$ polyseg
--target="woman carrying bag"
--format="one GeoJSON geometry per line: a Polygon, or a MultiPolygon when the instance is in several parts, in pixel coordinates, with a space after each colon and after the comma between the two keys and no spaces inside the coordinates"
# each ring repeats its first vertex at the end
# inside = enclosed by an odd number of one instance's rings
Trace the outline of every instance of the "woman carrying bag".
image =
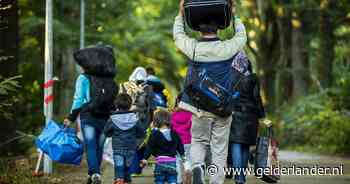
{"type": "MultiPolygon", "coordinates": [[[[231,126],[230,137],[229,149],[231,153],[230,157],[232,158],[232,168],[243,169],[248,168],[249,151],[249,147],[256,144],[257,135],[259,123],[259,119],[266,117],[260,94],[260,90],[259,83],[257,75],[252,72],[252,67],[250,62],[244,52],[240,52],[233,60],[232,66],[235,70],[239,76],[239,80],[235,87],[240,92],[240,97],[235,105],[233,117],[231,126]]],[[[242,184],[246,182],[246,176],[244,175],[242,170],[241,174],[234,176],[235,184],[242,184]]]]}
{"type": "Polygon", "coordinates": [[[81,124],[86,153],[87,153],[88,173],[87,184],[101,184],[101,167],[104,144],[106,137],[103,131],[109,117],[111,111],[116,110],[113,103],[118,90],[118,88],[114,80],[116,73],[115,59],[112,47],[101,45],[95,46],[79,50],[74,53],[74,58],[77,64],[82,67],[83,72],[77,77],[71,112],[64,121],[65,126],[68,126],[77,120],[78,115],[80,115],[81,124]]]}

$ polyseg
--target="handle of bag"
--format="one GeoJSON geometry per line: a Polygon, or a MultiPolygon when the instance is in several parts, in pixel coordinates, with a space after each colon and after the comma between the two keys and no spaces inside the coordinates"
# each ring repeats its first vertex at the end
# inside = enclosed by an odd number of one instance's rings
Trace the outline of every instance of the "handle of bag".
{"type": "Polygon", "coordinates": [[[274,134],[272,126],[271,126],[269,127],[268,128],[268,136],[269,138],[273,138],[274,134]]]}
{"type": "Polygon", "coordinates": [[[74,134],[68,133],[68,128],[70,127],[66,125],[63,125],[62,129],[61,127],[61,131],[62,131],[68,135],[68,136],[73,137],[76,142],[76,143],[81,144],[82,142],[76,134],[77,133],[74,134]]]}
{"type": "Polygon", "coordinates": [[[185,21],[186,18],[184,14],[182,15],[182,19],[184,27],[184,32],[186,33],[187,31],[186,28],[187,30],[186,25],[186,19],[185,21]]]}
{"type": "Polygon", "coordinates": [[[65,132],[65,130],[66,132],[69,126],[64,124],[61,129],[61,130],[65,132]]]}

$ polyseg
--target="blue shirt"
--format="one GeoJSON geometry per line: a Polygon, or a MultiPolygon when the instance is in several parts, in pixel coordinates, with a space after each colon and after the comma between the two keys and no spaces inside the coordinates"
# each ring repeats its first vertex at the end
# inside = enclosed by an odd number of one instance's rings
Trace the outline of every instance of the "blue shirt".
{"type": "Polygon", "coordinates": [[[86,103],[88,103],[90,100],[90,84],[89,80],[84,74],[80,74],[76,81],[75,90],[72,106],[71,111],[72,111],[81,107],[86,103]]]}

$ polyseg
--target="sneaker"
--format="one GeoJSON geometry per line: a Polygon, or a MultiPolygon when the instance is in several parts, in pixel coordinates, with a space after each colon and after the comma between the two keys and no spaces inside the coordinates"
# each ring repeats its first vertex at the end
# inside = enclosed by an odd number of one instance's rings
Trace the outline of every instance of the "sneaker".
{"type": "Polygon", "coordinates": [[[204,184],[204,175],[202,167],[195,167],[193,170],[192,175],[193,173],[193,184],[204,184]]]}
{"type": "Polygon", "coordinates": [[[119,179],[118,179],[112,184],[126,184],[123,180],[119,179]]]}
{"type": "Polygon", "coordinates": [[[185,171],[184,181],[183,184],[191,184],[192,182],[192,175],[191,171],[185,171]]]}
{"type": "Polygon", "coordinates": [[[101,177],[101,175],[99,174],[93,174],[91,178],[92,183],[90,184],[102,184],[101,177]]]}

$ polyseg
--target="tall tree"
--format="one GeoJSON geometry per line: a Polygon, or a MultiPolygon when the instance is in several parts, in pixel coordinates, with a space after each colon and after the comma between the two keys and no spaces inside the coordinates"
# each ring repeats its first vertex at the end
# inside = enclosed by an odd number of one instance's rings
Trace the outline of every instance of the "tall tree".
{"type": "Polygon", "coordinates": [[[320,0],[320,15],[319,28],[320,42],[319,57],[316,66],[317,79],[318,79],[322,87],[331,87],[333,79],[332,72],[333,66],[333,62],[335,54],[334,48],[335,44],[335,37],[334,33],[336,28],[335,21],[333,14],[336,10],[337,4],[338,2],[334,0],[320,0]]]}
{"type": "Polygon", "coordinates": [[[291,52],[293,81],[293,97],[292,95],[293,100],[297,100],[300,97],[307,95],[310,85],[310,78],[309,59],[307,55],[308,51],[308,41],[307,37],[306,26],[307,22],[303,20],[306,20],[307,18],[303,16],[309,16],[302,8],[298,8],[300,9],[295,10],[293,15],[291,16],[292,28],[292,35],[291,33],[292,41],[291,45],[292,49],[289,51],[291,52]]]}

